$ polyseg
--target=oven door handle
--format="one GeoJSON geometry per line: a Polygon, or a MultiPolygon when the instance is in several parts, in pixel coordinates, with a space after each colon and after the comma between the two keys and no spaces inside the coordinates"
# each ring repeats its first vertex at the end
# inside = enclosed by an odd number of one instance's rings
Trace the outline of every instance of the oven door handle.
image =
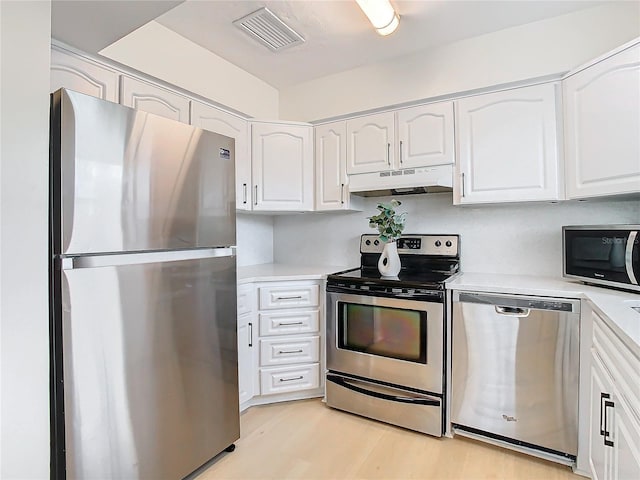
{"type": "Polygon", "coordinates": [[[407,397],[390,395],[366,389],[352,384],[342,377],[328,374],[327,376],[327,380],[347,389],[366,395],[390,401],[420,405],[440,406],[440,400],[433,400],[425,398],[407,397]]]}

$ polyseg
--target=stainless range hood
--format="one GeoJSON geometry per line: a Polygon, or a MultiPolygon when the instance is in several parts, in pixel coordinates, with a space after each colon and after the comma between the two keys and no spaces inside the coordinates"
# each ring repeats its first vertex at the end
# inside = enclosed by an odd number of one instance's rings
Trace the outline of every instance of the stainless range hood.
{"type": "Polygon", "coordinates": [[[448,192],[452,192],[453,182],[453,165],[442,165],[431,167],[426,167],[370,173],[349,175],[349,192],[355,195],[366,197],[387,196],[448,192]]]}

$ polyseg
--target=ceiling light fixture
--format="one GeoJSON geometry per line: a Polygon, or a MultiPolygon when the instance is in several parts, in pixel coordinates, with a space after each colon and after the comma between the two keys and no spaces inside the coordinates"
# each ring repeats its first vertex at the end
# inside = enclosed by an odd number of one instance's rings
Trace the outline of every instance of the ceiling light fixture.
{"type": "Polygon", "coordinates": [[[385,36],[394,32],[399,24],[399,16],[395,11],[389,0],[356,0],[359,6],[368,18],[376,30],[381,35],[385,36]]]}

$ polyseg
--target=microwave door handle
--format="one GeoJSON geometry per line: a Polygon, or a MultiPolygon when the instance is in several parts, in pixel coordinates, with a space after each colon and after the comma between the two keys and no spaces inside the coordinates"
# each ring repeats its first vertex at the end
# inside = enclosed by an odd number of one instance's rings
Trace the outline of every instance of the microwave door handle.
{"type": "Polygon", "coordinates": [[[625,255],[625,260],[626,270],[629,278],[632,284],[638,285],[638,281],[635,275],[633,268],[633,252],[634,248],[640,248],[638,244],[638,231],[631,231],[627,240],[625,255]]]}
{"type": "Polygon", "coordinates": [[[340,377],[332,375],[327,375],[327,380],[337,384],[338,385],[358,393],[386,400],[403,403],[407,403],[419,405],[440,406],[440,400],[432,400],[425,398],[405,397],[385,394],[366,389],[352,384],[340,377]]]}

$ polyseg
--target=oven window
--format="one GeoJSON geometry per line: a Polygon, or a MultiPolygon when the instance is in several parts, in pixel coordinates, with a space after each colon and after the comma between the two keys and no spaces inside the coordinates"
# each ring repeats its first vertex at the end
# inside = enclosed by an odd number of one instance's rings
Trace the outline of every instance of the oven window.
{"type": "Polygon", "coordinates": [[[343,349],[426,364],[426,341],[427,313],[423,311],[339,302],[338,307],[338,347],[343,349]]]}

